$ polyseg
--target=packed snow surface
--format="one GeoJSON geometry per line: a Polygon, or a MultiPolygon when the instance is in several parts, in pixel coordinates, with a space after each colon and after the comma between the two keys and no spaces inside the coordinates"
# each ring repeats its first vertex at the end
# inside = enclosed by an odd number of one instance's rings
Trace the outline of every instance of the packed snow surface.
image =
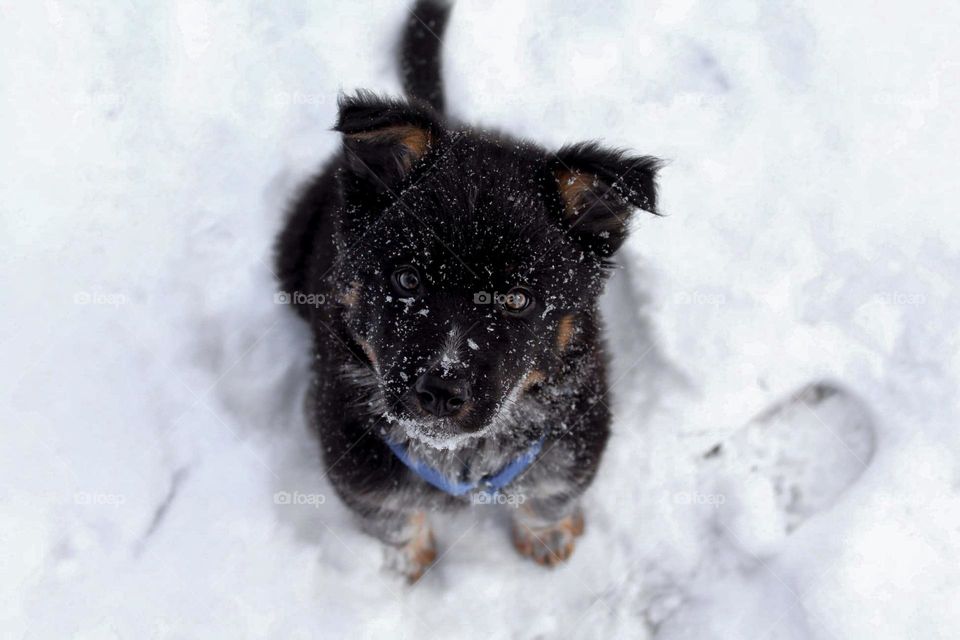
{"type": "Polygon", "coordinates": [[[597,480],[585,499],[587,530],[569,564],[548,571],[518,556],[509,544],[503,507],[482,506],[435,521],[441,560],[413,589],[383,570],[380,544],[360,533],[326,480],[302,413],[309,355],[307,331],[275,294],[269,247],[294,189],[338,146],[333,124],[337,91],[362,87],[398,94],[392,50],[405,14],[404,2],[68,2],[22,0],[0,4],[0,222],[4,239],[0,475],[0,636],[40,638],[307,638],[428,637],[551,638],[955,638],[960,627],[960,236],[956,106],[960,97],[960,3],[573,2],[462,2],[453,12],[444,53],[450,109],[456,116],[554,146],[591,138],[671,160],[661,177],[664,218],[639,214],[603,304],[609,327],[614,434],[597,480]],[[784,422],[766,425],[764,412],[821,379],[845,391],[850,405],[794,406],[784,422]]]}

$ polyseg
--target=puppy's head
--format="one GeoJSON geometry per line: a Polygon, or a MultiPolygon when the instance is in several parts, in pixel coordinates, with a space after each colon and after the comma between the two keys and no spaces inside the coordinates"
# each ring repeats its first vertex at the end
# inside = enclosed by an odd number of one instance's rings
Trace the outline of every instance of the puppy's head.
{"type": "Polygon", "coordinates": [[[370,405],[413,438],[450,448],[466,438],[495,432],[522,396],[562,366],[564,353],[577,348],[581,321],[595,311],[609,259],[626,237],[628,219],[636,206],[655,213],[655,158],[630,156],[584,143],[549,153],[529,143],[447,125],[428,107],[361,94],[342,99],[337,130],[343,134],[344,159],[339,178],[345,204],[337,226],[340,257],[334,275],[350,333],[372,368],[370,405]]]}

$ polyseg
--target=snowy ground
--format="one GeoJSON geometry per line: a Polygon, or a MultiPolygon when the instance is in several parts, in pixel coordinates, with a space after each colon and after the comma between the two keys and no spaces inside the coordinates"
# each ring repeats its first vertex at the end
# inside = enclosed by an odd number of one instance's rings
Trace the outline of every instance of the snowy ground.
{"type": "Polygon", "coordinates": [[[441,563],[412,590],[380,570],[381,548],[359,532],[324,480],[301,413],[308,336],[286,307],[274,304],[268,248],[292,189],[338,144],[330,132],[338,89],[398,90],[389,50],[405,12],[403,2],[72,2],[0,2],[0,223],[4,237],[0,475],[0,636],[42,638],[378,637],[953,638],[960,627],[960,285],[956,106],[960,97],[960,5],[945,3],[792,3],[463,1],[453,15],[445,53],[452,112],[553,145],[593,137],[673,160],[661,179],[666,218],[640,220],[605,302],[615,353],[615,437],[587,503],[588,530],[569,565],[549,572],[515,555],[507,539],[503,514],[484,508],[437,521],[441,563]],[[801,407],[786,426],[742,425],[813,380],[829,380],[860,399],[851,410],[801,407]],[[859,449],[845,435],[854,421],[869,432],[876,449],[859,449]],[[790,482],[811,490],[788,504],[790,482]],[[314,504],[281,504],[298,491],[314,504]],[[702,456],[722,440],[723,455],[702,456]]]}

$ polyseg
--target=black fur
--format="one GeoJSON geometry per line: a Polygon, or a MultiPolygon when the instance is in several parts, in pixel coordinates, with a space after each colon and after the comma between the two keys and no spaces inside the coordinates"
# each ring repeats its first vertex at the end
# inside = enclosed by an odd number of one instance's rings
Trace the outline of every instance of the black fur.
{"type": "Polygon", "coordinates": [[[410,10],[400,46],[400,68],[404,89],[407,95],[421,99],[429,104],[437,111],[442,113],[445,107],[442,86],[441,59],[441,47],[450,11],[450,4],[444,0],[420,1],[410,10]]]}
{"type": "Polygon", "coordinates": [[[366,528],[394,546],[405,543],[402,524],[417,509],[462,506],[469,499],[449,497],[415,477],[386,447],[384,437],[404,443],[411,453],[458,480],[476,479],[497,471],[544,435],[543,455],[506,492],[524,501],[526,521],[548,526],[572,514],[595,473],[608,436],[605,372],[597,307],[610,257],[623,242],[635,206],[656,212],[655,159],[582,143],[550,153],[536,144],[454,123],[441,114],[439,42],[425,39],[422,18],[440,36],[449,10],[434,2],[418,2],[404,39],[406,100],[391,100],[366,91],[341,98],[336,130],[343,136],[343,150],[305,187],[276,243],[281,289],[293,295],[296,311],[311,324],[316,355],[311,407],[329,477],[342,499],[360,515],[366,528]],[[465,391],[466,404],[452,416],[431,416],[416,382],[427,377],[442,385],[456,381],[465,391]],[[518,313],[485,297],[518,290],[534,300],[531,306],[518,313]],[[420,278],[416,290],[404,290],[396,275],[412,268],[420,278]]]}

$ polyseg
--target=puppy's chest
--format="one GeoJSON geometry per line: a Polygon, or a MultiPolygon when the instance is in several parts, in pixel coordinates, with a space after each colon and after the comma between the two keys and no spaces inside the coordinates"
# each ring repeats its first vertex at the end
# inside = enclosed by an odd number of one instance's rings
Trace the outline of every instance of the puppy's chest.
{"type": "Polygon", "coordinates": [[[499,441],[487,440],[453,450],[439,450],[426,447],[418,447],[415,453],[418,458],[424,461],[452,482],[477,484],[498,473],[524,452],[524,448],[499,441]]]}

